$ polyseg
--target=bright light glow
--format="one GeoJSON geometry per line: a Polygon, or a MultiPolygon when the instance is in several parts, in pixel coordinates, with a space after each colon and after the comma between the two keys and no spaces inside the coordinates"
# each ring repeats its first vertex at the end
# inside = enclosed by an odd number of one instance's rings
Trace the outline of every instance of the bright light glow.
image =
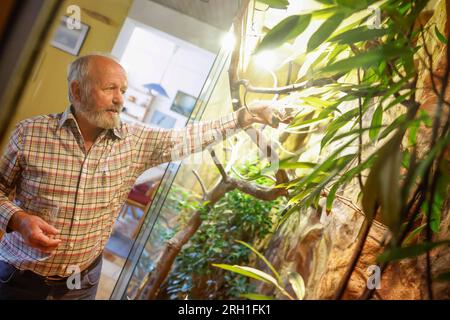
{"type": "Polygon", "coordinates": [[[273,70],[278,63],[278,60],[276,54],[272,51],[267,50],[262,52],[255,55],[254,60],[257,65],[261,67],[269,70],[273,70]]]}
{"type": "Polygon", "coordinates": [[[222,43],[222,48],[228,52],[230,52],[234,49],[235,43],[236,41],[234,36],[232,33],[228,32],[222,38],[221,45],[222,43]]]}

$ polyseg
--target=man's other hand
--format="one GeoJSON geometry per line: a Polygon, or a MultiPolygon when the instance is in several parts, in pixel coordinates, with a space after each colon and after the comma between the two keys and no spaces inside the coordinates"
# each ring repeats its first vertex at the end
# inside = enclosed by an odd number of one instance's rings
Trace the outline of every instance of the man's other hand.
{"type": "Polygon", "coordinates": [[[49,224],[41,218],[35,215],[30,214],[23,211],[19,211],[12,216],[8,225],[11,229],[11,230],[19,232],[22,236],[26,244],[30,245],[32,247],[47,253],[52,253],[57,248],[61,241],[60,239],[54,239],[55,236],[59,234],[59,230],[49,224]]]}
{"type": "Polygon", "coordinates": [[[241,127],[244,128],[255,123],[259,123],[268,125],[274,128],[278,128],[279,124],[282,123],[288,124],[293,120],[294,116],[289,112],[292,111],[288,108],[274,107],[270,105],[270,102],[258,101],[247,107],[248,108],[243,107],[237,111],[238,113],[238,122],[241,127]]]}

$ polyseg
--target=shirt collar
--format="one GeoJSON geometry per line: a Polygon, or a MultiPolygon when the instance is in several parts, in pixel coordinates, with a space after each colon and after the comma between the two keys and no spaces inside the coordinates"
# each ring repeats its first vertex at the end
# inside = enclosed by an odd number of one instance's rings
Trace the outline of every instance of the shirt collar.
{"type": "MultiPolygon", "coordinates": [[[[70,119],[76,123],[77,123],[76,119],[73,112],[73,106],[71,105],[62,113],[58,123],[58,129],[59,129],[70,119]]],[[[122,122],[120,126],[121,127],[108,130],[108,131],[113,133],[117,138],[122,139],[124,138],[123,130],[123,126],[122,122]]]]}

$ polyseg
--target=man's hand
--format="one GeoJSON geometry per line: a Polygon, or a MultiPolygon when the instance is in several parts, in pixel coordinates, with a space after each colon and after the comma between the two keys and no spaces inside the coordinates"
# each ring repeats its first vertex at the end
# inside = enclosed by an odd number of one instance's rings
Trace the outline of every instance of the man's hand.
{"type": "Polygon", "coordinates": [[[238,122],[241,127],[244,128],[254,123],[259,123],[269,125],[274,128],[278,128],[280,122],[283,123],[289,123],[294,119],[293,115],[289,114],[289,108],[284,108],[274,107],[270,106],[270,102],[257,102],[247,108],[244,107],[238,110],[238,122]]]}
{"type": "Polygon", "coordinates": [[[19,211],[12,216],[8,225],[12,230],[20,233],[27,244],[34,248],[35,248],[47,253],[52,253],[62,241],[59,239],[53,239],[59,232],[58,230],[36,215],[29,214],[23,211],[19,211]]]}

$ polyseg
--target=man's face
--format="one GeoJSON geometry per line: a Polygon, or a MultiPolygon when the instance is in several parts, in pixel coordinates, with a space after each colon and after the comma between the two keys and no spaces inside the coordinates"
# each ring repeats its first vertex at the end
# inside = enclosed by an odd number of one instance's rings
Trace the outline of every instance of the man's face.
{"type": "Polygon", "coordinates": [[[80,95],[80,102],[78,106],[78,110],[86,120],[96,127],[104,129],[112,129],[120,126],[120,113],[123,108],[123,96],[127,88],[127,80],[125,72],[117,63],[110,59],[103,57],[95,57],[90,61],[89,70],[89,79],[88,90],[81,90],[80,95]]]}

